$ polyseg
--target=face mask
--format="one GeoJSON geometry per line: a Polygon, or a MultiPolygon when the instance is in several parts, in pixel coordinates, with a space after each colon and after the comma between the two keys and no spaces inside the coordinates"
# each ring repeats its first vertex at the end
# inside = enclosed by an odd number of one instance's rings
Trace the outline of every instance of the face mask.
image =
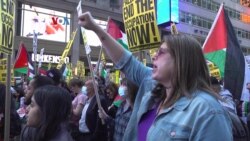
{"type": "Polygon", "coordinates": [[[118,90],[119,95],[122,97],[126,97],[127,93],[127,87],[121,86],[120,86],[118,90]]]}
{"type": "Polygon", "coordinates": [[[85,86],[83,86],[81,90],[84,95],[87,95],[87,87],[85,86]]]}

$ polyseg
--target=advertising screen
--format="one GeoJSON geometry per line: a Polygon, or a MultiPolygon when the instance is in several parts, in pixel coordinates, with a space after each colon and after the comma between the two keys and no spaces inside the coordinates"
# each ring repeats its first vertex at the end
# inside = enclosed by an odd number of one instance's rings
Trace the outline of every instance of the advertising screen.
{"type": "Polygon", "coordinates": [[[70,36],[70,26],[71,22],[70,15],[69,13],[62,12],[44,8],[32,6],[24,4],[22,6],[21,28],[21,36],[33,38],[34,32],[38,35],[38,39],[52,40],[53,41],[66,42],[69,40],[70,36]]]}

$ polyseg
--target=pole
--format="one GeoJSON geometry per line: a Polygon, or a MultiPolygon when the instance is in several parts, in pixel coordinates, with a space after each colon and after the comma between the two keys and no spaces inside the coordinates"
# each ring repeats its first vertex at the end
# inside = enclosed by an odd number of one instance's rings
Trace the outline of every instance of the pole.
{"type": "MultiPolygon", "coordinates": [[[[97,86],[95,82],[94,72],[93,68],[91,64],[91,59],[90,55],[91,49],[89,45],[88,45],[86,33],[84,28],[82,27],[81,26],[81,31],[85,47],[85,49],[88,61],[89,66],[92,79],[94,87],[94,89],[95,93],[98,106],[99,110],[102,110],[102,108],[99,95],[98,92],[97,86]]],[[[81,13],[82,15],[81,1],[82,0],[80,0],[77,7],[78,16],[80,16],[81,13]]],[[[102,124],[104,124],[104,120],[102,119],[101,118],[102,124]]]]}
{"type": "Polygon", "coordinates": [[[5,105],[5,119],[4,134],[4,141],[9,141],[10,129],[10,116],[11,100],[10,86],[11,78],[11,55],[8,54],[7,57],[7,73],[6,86],[6,90],[5,105]]]}
{"type": "Polygon", "coordinates": [[[35,30],[33,30],[33,46],[34,60],[34,67],[35,75],[37,75],[37,61],[36,63],[37,59],[37,32],[36,34],[35,30]]]}
{"type": "Polygon", "coordinates": [[[103,47],[101,46],[99,54],[99,56],[96,68],[96,74],[100,73],[99,72],[99,67],[101,59],[101,56],[103,51],[103,47]]]}
{"type": "MultiPolygon", "coordinates": [[[[87,58],[89,66],[92,79],[94,87],[94,91],[95,93],[98,106],[99,110],[103,109],[102,108],[100,98],[98,91],[98,90],[97,86],[95,82],[97,82],[95,80],[93,66],[92,68],[91,61],[90,54],[87,54],[87,58]]],[[[105,123],[103,119],[102,120],[102,124],[104,124],[105,123]]]]}

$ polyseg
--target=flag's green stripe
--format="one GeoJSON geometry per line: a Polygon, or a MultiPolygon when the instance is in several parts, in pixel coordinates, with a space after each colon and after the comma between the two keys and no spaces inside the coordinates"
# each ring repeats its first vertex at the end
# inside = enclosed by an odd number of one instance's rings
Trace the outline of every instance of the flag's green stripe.
{"type": "Polygon", "coordinates": [[[117,43],[118,41],[124,48],[128,50],[128,46],[120,39],[117,39],[117,43]]]}
{"type": "Polygon", "coordinates": [[[117,107],[119,107],[121,105],[122,101],[123,100],[116,100],[118,101],[114,101],[113,104],[117,107]]]}
{"type": "Polygon", "coordinates": [[[27,74],[27,70],[29,70],[25,67],[23,68],[18,68],[14,69],[15,71],[20,73],[27,74]]]}
{"type": "Polygon", "coordinates": [[[205,54],[206,59],[207,59],[212,62],[219,68],[221,76],[224,77],[225,64],[226,52],[224,50],[221,50],[217,51],[205,54]]]}

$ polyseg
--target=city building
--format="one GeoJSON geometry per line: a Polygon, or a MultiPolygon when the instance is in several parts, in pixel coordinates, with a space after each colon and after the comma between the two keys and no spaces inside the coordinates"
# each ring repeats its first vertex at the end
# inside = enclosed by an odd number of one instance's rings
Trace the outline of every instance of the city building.
{"type": "MultiPolygon", "coordinates": [[[[38,45],[37,54],[39,54],[41,49],[45,48],[44,55],[46,55],[44,59],[44,66],[50,62],[56,65],[68,42],[71,38],[71,33],[78,28],[77,20],[78,21],[76,9],[79,0],[16,0],[15,36],[14,49],[14,53],[16,54],[21,40],[25,44],[31,56],[33,52],[32,48],[33,32],[35,29],[38,34],[38,45]]],[[[228,14],[234,27],[234,31],[237,36],[243,52],[246,55],[250,54],[250,14],[249,1],[245,0],[179,0],[179,22],[177,26],[179,33],[189,34],[197,38],[199,42],[203,43],[211,27],[221,3],[224,3],[228,14]]],[[[122,0],[82,0],[82,7],[83,11],[90,11],[94,17],[103,28],[106,28],[108,16],[119,21],[122,21],[122,0]]],[[[67,61],[71,61],[75,65],[78,59],[79,59],[87,64],[87,61],[84,47],[80,33],[75,35],[75,40],[69,53],[67,61]]],[[[91,43],[90,43],[92,50],[91,55],[93,62],[96,62],[98,58],[100,47],[100,43],[94,33],[88,31],[87,34],[91,43]]],[[[169,32],[166,28],[162,33],[167,33],[169,32]]]]}

